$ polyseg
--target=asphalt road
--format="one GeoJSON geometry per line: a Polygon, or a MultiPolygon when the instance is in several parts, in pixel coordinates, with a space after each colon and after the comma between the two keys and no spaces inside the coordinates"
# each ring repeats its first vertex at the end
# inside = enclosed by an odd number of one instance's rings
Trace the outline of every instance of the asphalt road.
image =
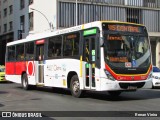
{"type": "MultiPolygon", "coordinates": [[[[128,117],[121,117],[116,114],[122,114],[120,113],[115,112],[115,117],[94,117],[96,116],[96,112],[84,113],[86,114],[82,117],[77,117],[71,118],[75,115],[72,116],[71,111],[135,111],[139,112],[140,111],[147,113],[151,111],[160,111],[160,89],[155,89],[141,90],[134,92],[128,92],[122,93],[119,97],[113,98],[106,93],[105,92],[101,93],[97,92],[98,93],[88,92],[87,92],[84,98],[73,98],[68,90],[52,88],[39,88],[32,90],[26,91],[21,88],[21,85],[12,83],[0,83],[0,110],[1,112],[6,111],[22,111],[20,112],[26,111],[63,111],[58,113],[58,114],[62,114],[66,111],[70,111],[71,116],[66,118],[66,117],[61,116],[59,117],[49,116],[53,119],[60,119],[64,120],[69,119],[67,120],[74,119],[83,120],[83,119],[87,120],[100,119],[109,120],[107,119],[115,120],[113,119],[119,120],[119,119],[123,120],[128,119],[128,117]],[[87,114],[95,114],[91,117],[87,117],[87,114]]],[[[141,120],[142,118],[145,119],[152,119],[156,120],[160,119],[160,118],[156,117],[129,117],[130,120],[131,119],[141,120]]],[[[132,113],[126,112],[126,114],[130,114],[132,113]]],[[[50,115],[55,113],[50,112],[50,115]]],[[[105,113],[108,114],[107,112],[105,113]]]]}

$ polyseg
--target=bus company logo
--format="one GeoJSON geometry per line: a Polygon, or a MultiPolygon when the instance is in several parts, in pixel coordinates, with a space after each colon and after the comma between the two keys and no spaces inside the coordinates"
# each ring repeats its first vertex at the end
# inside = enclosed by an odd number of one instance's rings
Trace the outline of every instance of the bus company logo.
{"type": "Polygon", "coordinates": [[[60,66],[54,65],[53,70],[56,71],[61,71],[62,69],[60,66]]]}
{"type": "Polygon", "coordinates": [[[27,65],[27,74],[31,76],[34,76],[35,72],[35,65],[33,61],[30,61],[26,63],[27,65]]]}

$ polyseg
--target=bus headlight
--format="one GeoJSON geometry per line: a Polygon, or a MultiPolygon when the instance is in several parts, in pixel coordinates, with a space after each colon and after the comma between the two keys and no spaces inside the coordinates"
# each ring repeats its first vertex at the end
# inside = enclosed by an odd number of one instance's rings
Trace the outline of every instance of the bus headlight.
{"type": "Polygon", "coordinates": [[[107,76],[109,80],[115,81],[115,79],[108,71],[104,69],[104,71],[107,76]]]}

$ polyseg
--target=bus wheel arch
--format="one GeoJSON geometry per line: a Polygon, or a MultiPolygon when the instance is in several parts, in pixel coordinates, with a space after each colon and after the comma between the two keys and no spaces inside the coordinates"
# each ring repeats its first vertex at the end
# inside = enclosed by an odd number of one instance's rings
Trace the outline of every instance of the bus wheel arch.
{"type": "Polygon", "coordinates": [[[80,90],[80,82],[78,76],[76,72],[69,72],[68,76],[67,77],[67,87],[70,89],[72,96],[77,97],[82,97],[83,96],[83,92],[84,91],[80,90]]]}
{"type": "Polygon", "coordinates": [[[71,78],[75,75],[77,75],[77,73],[73,71],[72,71],[68,73],[67,80],[67,88],[70,88],[71,78]]]}

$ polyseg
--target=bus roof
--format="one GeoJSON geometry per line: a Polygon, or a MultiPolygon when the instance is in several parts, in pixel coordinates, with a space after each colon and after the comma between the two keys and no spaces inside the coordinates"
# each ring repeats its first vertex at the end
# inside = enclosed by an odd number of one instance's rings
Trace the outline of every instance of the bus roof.
{"type": "Polygon", "coordinates": [[[127,24],[133,25],[144,26],[143,24],[140,24],[128,22],[117,21],[111,20],[113,21],[100,21],[103,23],[114,23],[127,24]]]}
{"type": "Polygon", "coordinates": [[[145,26],[141,24],[139,24],[126,22],[116,21],[94,21],[96,22],[92,22],[81,25],[76,26],[68,28],[62,29],[57,30],[53,32],[47,32],[39,33],[32,35],[30,35],[24,39],[18,40],[11,42],[7,43],[7,46],[9,46],[13,45],[27,42],[32,41],[38,40],[49,37],[59,35],[66,33],[76,32],[77,31],[90,28],[93,27],[99,27],[101,29],[102,22],[103,23],[119,23],[124,24],[122,23],[126,24],[130,24],[134,25],[145,26]]]}

